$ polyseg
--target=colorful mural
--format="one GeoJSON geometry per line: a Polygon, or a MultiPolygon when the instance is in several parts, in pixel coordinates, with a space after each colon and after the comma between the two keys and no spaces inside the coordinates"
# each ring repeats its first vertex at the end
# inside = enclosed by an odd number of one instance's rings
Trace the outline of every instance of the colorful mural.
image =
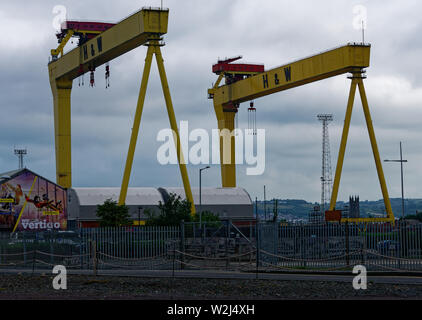
{"type": "Polygon", "coordinates": [[[66,230],[67,224],[66,191],[55,184],[48,181],[34,174],[28,170],[24,170],[21,174],[5,182],[0,185],[0,229],[10,231],[40,231],[49,229],[54,230],[66,230]]]}

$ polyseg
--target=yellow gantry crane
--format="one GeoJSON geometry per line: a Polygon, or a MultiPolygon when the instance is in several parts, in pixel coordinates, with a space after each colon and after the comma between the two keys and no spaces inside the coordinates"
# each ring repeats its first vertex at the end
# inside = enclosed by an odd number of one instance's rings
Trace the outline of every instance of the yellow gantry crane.
{"type": "Polygon", "coordinates": [[[235,145],[234,141],[235,137],[233,133],[235,116],[241,103],[317,81],[342,74],[350,73],[351,84],[342,135],[329,210],[334,212],[337,199],[344,158],[355,94],[358,86],[373,154],[387,214],[386,218],[342,218],[341,222],[389,222],[394,223],[394,218],[380,158],[371,117],[363,81],[365,77],[365,68],[369,67],[370,57],[370,45],[352,43],[266,71],[259,70],[258,65],[244,65],[230,64],[239,58],[220,61],[212,69],[219,77],[213,88],[208,90],[209,99],[213,99],[214,107],[220,131],[220,156],[222,183],[222,187],[236,187],[235,145]],[[219,86],[224,77],[226,83],[219,86]]]}
{"type": "Polygon", "coordinates": [[[93,73],[96,68],[121,55],[139,46],[144,45],[148,47],[132,131],[119,200],[119,204],[125,203],[142,113],[153,56],[155,55],[160,77],[168,115],[175,142],[181,174],[187,199],[191,202],[191,213],[196,214],[190,184],[182,151],[178,129],[161,52],[162,36],[167,33],[169,11],[165,9],[144,8],[116,24],[72,22],[61,28],[64,34],[58,35],[60,46],[56,49],[51,50],[52,60],[48,65],[50,82],[53,95],[56,163],[56,173],[57,183],[66,189],[72,187],[71,170],[71,93],[73,80],[87,72],[91,72],[91,85],[93,81],[93,73]],[[63,49],[65,45],[73,35],[79,35],[79,42],[78,47],[63,55],[63,49]]]}

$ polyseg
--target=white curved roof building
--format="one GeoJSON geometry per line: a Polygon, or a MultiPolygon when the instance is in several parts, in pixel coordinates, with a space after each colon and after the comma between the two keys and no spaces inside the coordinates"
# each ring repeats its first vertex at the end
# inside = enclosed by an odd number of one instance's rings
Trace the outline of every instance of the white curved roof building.
{"type": "MultiPolygon", "coordinates": [[[[201,190],[201,199],[202,205],[218,205],[222,204],[231,205],[239,205],[252,204],[252,200],[246,190],[242,188],[207,188],[203,187],[201,190]]],[[[186,198],[184,188],[164,188],[169,193],[174,193],[179,195],[183,198],[186,198]]],[[[192,191],[193,198],[196,205],[199,205],[199,188],[193,188],[192,191]]]]}
{"type": "MultiPolygon", "coordinates": [[[[102,204],[105,200],[110,199],[118,201],[120,193],[120,188],[73,188],[74,194],[78,201],[80,206],[88,206],[102,204]]],[[[127,194],[126,205],[158,205],[159,201],[163,200],[160,192],[155,188],[129,188],[127,194]]]]}
{"type": "MultiPolygon", "coordinates": [[[[207,210],[219,214],[222,219],[243,220],[250,220],[254,218],[252,201],[246,190],[242,188],[208,188],[204,187],[201,191],[202,194],[201,199],[202,206],[200,208],[199,192],[199,188],[192,188],[193,197],[197,211],[203,211],[207,210]]],[[[120,192],[120,188],[71,188],[68,193],[68,200],[69,220],[79,221],[89,225],[89,222],[95,223],[98,219],[96,212],[97,205],[103,204],[105,200],[110,199],[118,201],[120,192]]],[[[158,214],[158,206],[160,201],[163,202],[168,198],[171,193],[181,196],[182,200],[186,198],[184,188],[148,188],[129,188],[127,195],[126,204],[129,208],[129,212],[134,220],[146,218],[142,212],[146,209],[154,209],[158,214]]]]}

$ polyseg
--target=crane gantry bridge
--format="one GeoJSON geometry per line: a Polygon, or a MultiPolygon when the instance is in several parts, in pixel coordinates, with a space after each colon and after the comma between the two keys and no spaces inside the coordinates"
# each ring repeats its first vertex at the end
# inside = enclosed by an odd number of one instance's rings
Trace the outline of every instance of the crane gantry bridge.
{"type": "MultiPolygon", "coordinates": [[[[117,57],[143,44],[148,47],[127,158],[123,176],[119,204],[125,203],[149,76],[153,56],[155,55],[159,72],[168,115],[176,146],[180,169],[186,195],[192,205],[191,212],[195,215],[195,208],[188,176],[181,148],[180,139],[161,52],[162,36],[167,33],[169,10],[145,8],[116,24],[109,24],[90,22],[67,21],[58,35],[59,44],[58,48],[51,50],[52,60],[48,65],[51,88],[53,93],[56,164],[56,172],[57,184],[69,189],[72,185],[71,174],[71,93],[73,80],[88,72],[91,72],[91,84],[95,69],[117,57]],[[63,49],[67,42],[74,36],[79,37],[78,47],[64,54],[63,49]]],[[[337,198],[342,169],[356,89],[359,88],[364,113],[386,211],[388,217],[380,218],[341,219],[345,222],[394,222],[394,218],[381,163],[363,81],[365,77],[365,68],[369,67],[370,53],[370,45],[353,43],[309,57],[266,71],[262,65],[233,64],[239,57],[218,62],[212,69],[218,76],[218,80],[208,92],[209,98],[213,99],[215,111],[220,132],[220,149],[222,186],[226,188],[236,187],[235,147],[233,130],[235,116],[241,103],[338,75],[350,73],[351,84],[330,204],[330,211],[334,211],[337,198]],[[220,85],[224,77],[225,84],[220,85]]]]}
{"type": "Polygon", "coordinates": [[[139,129],[153,56],[155,55],[170,123],[174,136],[182,179],[186,196],[191,203],[191,213],[196,214],[190,184],[182,151],[180,147],[180,138],[169,88],[161,51],[162,41],[162,36],[167,33],[169,10],[163,9],[144,8],[116,24],[101,24],[94,22],[85,23],[72,21],[64,24],[58,36],[60,47],[51,51],[52,61],[48,64],[51,89],[53,94],[56,162],[56,175],[57,183],[66,189],[72,187],[71,170],[71,94],[73,80],[88,72],[91,72],[91,84],[93,80],[93,73],[96,68],[129,51],[143,45],[148,47],[143,74],[132,131],[119,200],[119,204],[125,203],[139,129]],[[79,36],[79,42],[78,47],[63,55],[63,48],[72,36],[79,36]]]}
{"type": "Polygon", "coordinates": [[[220,144],[220,155],[222,187],[236,187],[235,142],[235,135],[231,134],[235,126],[234,120],[241,103],[245,102],[286,90],[346,73],[350,73],[351,84],[336,169],[330,204],[330,213],[335,210],[351,118],[356,90],[358,86],[373,154],[377,170],[380,185],[383,196],[387,216],[383,218],[345,218],[340,220],[344,222],[394,222],[394,218],[380,158],[369,108],[363,81],[365,77],[365,68],[369,67],[370,55],[370,44],[352,43],[284,65],[267,71],[259,70],[259,65],[233,64],[237,58],[220,61],[213,67],[213,72],[219,76],[213,88],[208,90],[208,97],[213,100],[215,113],[217,118],[218,126],[221,131],[220,144]],[[219,85],[224,78],[225,84],[219,85]]]}

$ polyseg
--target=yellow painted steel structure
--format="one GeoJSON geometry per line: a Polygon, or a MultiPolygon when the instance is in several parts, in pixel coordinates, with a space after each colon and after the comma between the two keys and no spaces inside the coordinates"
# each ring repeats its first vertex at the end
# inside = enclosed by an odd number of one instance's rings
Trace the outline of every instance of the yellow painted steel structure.
{"type": "Polygon", "coordinates": [[[167,33],[169,10],[163,9],[144,8],[93,38],[80,46],[63,55],[63,45],[52,51],[53,60],[48,64],[51,89],[53,94],[56,161],[56,173],[57,183],[67,189],[72,186],[71,171],[71,93],[73,80],[82,74],[92,70],[109,61],[139,46],[144,45],[148,47],[142,80],[126,163],[119,200],[119,204],[125,203],[142,113],[152,59],[155,54],[164,96],[171,127],[173,131],[175,143],[178,148],[179,165],[186,195],[192,205],[191,212],[195,215],[195,208],[187,171],[180,146],[180,138],[160,47],[164,45],[161,36],[167,33]],[[57,57],[60,52],[62,57],[57,57]]]}
{"type": "Polygon", "coordinates": [[[65,37],[64,38],[59,45],[57,49],[52,49],[51,52],[53,59],[57,59],[59,54],[61,54],[62,57],[63,55],[63,51],[65,46],[72,36],[73,36],[74,32],[73,30],[69,30],[65,37]]]}
{"type": "Polygon", "coordinates": [[[368,131],[387,214],[387,218],[376,218],[342,219],[342,222],[394,222],[394,218],[381,163],[363,81],[365,68],[369,67],[370,57],[370,45],[352,43],[278,67],[262,73],[251,75],[245,79],[229,84],[219,86],[225,74],[221,73],[214,87],[208,90],[209,97],[213,99],[214,108],[221,133],[220,142],[220,156],[222,183],[222,187],[236,187],[235,145],[234,140],[236,136],[229,133],[234,129],[234,117],[240,103],[259,98],[268,95],[342,74],[351,73],[352,84],[350,90],[343,131],[330,204],[330,210],[334,210],[337,198],[348,134],[356,89],[358,86],[360,93],[368,131]],[[231,143],[224,143],[224,141],[231,141],[231,143]]]}

